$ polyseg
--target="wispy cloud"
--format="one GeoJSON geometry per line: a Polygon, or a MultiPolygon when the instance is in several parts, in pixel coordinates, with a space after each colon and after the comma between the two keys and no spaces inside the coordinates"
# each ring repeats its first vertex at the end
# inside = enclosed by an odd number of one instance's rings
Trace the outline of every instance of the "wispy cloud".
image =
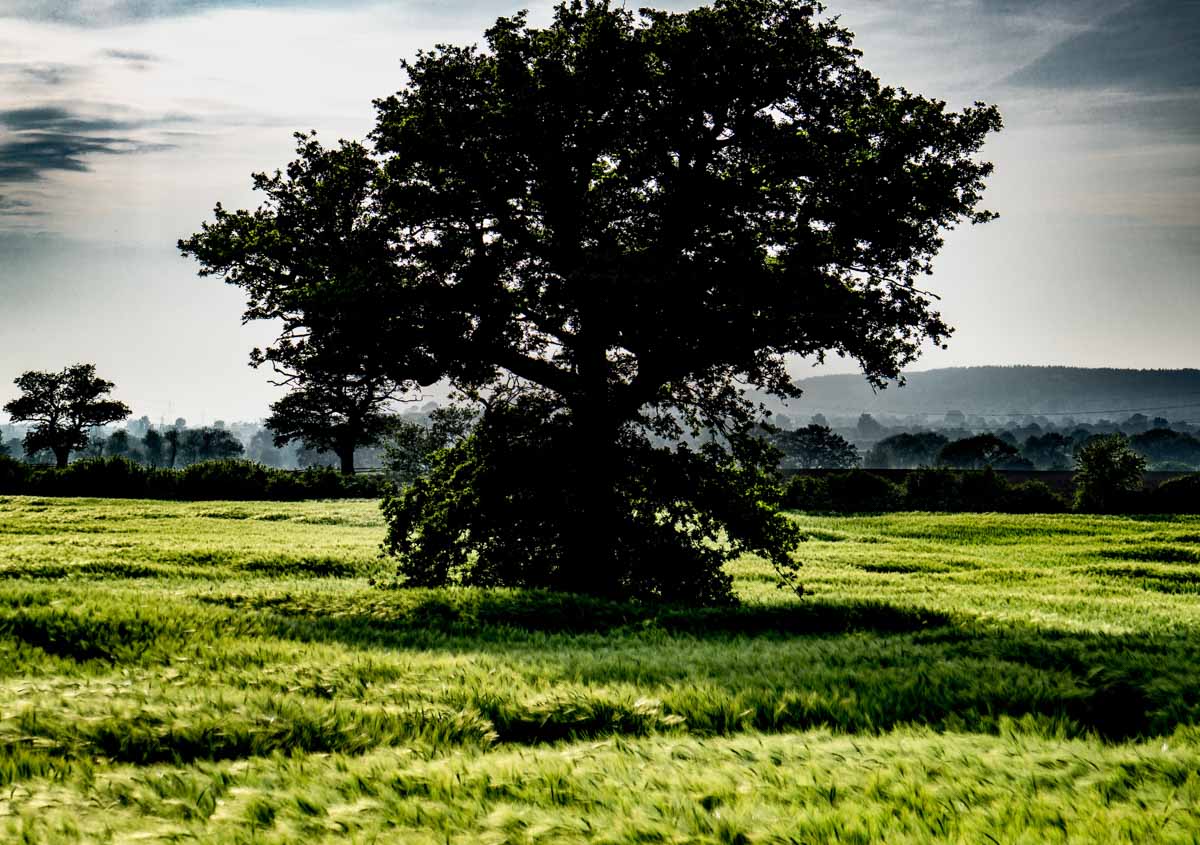
{"type": "Polygon", "coordinates": [[[13,78],[17,81],[42,87],[59,87],[74,81],[80,77],[83,71],[79,66],[62,63],[30,62],[2,62],[0,66],[0,73],[13,78]]]}
{"type": "Polygon", "coordinates": [[[161,62],[163,60],[155,54],[145,51],[129,49],[116,49],[110,48],[102,51],[101,55],[109,59],[126,62],[138,65],[144,65],[161,62]]]}
{"type": "MultiPolygon", "coordinates": [[[[115,26],[135,22],[181,17],[225,9],[254,9],[259,10],[292,8],[342,10],[356,6],[368,6],[380,0],[0,0],[0,17],[91,27],[115,26]]],[[[430,20],[445,21],[467,14],[491,13],[506,14],[524,6],[549,6],[548,2],[514,2],[510,0],[402,0],[388,5],[416,13],[430,20]]],[[[674,1],[656,5],[678,6],[674,1]]]]}
{"type": "Polygon", "coordinates": [[[44,212],[35,208],[33,203],[28,200],[9,197],[0,194],[0,217],[10,218],[15,217],[37,217],[44,216],[44,212]]]}
{"type": "Polygon", "coordinates": [[[1138,0],[1105,17],[1089,28],[1062,41],[1043,55],[1011,75],[1009,82],[1014,85],[1047,88],[1117,89],[1160,92],[1200,88],[1200,3],[1189,0],[1138,0]]]}
{"type": "MultiPolygon", "coordinates": [[[[85,111],[56,104],[0,110],[0,126],[8,131],[0,138],[0,184],[37,181],[50,171],[88,171],[88,157],[99,155],[126,155],[169,149],[174,145],[140,137],[138,131],[165,123],[163,118],[150,119],[109,116],[96,116],[85,111]]],[[[181,117],[165,120],[185,120],[181,117]]]]}

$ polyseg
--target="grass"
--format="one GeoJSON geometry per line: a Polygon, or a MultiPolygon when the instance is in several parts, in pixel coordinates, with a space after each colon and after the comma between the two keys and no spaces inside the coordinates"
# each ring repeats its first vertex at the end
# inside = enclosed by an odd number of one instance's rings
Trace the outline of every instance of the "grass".
{"type": "Polygon", "coordinates": [[[806,517],[802,601],[775,587],[767,564],[747,557],[733,565],[744,606],[729,611],[656,608],[537,593],[384,590],[389,570],[377,554],[384,527],[373,502],[182,503],[0,498],[0,841],[149,841],[656,842],[1197,841],[1200,831],[1200,518],[894,514],[875,517],[806,517]]]}

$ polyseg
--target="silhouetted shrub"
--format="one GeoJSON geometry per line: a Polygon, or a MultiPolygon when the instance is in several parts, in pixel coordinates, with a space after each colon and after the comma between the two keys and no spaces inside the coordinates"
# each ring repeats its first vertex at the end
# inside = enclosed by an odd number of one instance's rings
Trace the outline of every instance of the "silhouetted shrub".
{"type": "Polygon", "coordinates": [[[346,476],[328,467],[312,468],[298,474],[271,468],[250,461],[233,459],[198,462],[180,470],[148,468],[122,457],[99,458],[79,460],[61,469],[31,466],[0,455],[0,493],[64,496],[204,500],[296,500],[316,498],[379,498],[390,486],[384,475],[346,476]]]}
{"type": "Polygon", "coordinates": [[[789,482],[785,490],[783,501],[784,508],[810,512],[826,512],[832,510],[832,500],[827,482],[821,478],[803,475],[796,475],[789,482]]]}
{"type": "Polygon", "coordinates": [[[1003,510],[1005,499],[1010,485],[989,467],[979,472],[964,472],[961,477],[960,492],[961,499],[958,510],[984,512],[1003,510]]]}
{"type": "Polygon", "coordinates": [[[265,466],[250,461],[235,459],[225,459],[195,463],[179,471],[177,493],[178,498],[203,500],[212,499],[229,499],[250,500],[266,498],[270,474],[265,466]]]}
{"type": "Polygon", "coordinates": [[[1002,497],[1000,510],[1009,513],[1057,513],[1065,511],[1067,507],[1067,502],[1048,485],[1041,481],[1031,480],[1009,486],[1002,497]]]}
{"type": "Polygon", "coordinates": [[[1200,514],[1200,472],[1186,476],[1165,481],[1155,489],[1147,494],[1147,508],[1150,512],[1172,514],[1200,514]]]}
{"type": "Polygon", "coordinates": [[[145,467],[121,457],[86,459],[74,462],[62,469],[46,468],[32,474],[33,492],[39,495],[104,497],[119,498],[145,498],[148,494],[147,478],[149,473],[145,467]]]}
{"type": "Polygon", "coordinates": [[[0,493],[20,493],[27,489],[31,468],[26,464],[7,456],[0,456],[0,493]]]}
{"type": "Polygon", "coordinates": [[[961,509],[961,492],[962,480],[960,474],[945,469],[920,469],[908,473],[904,482],[904,505],[908,510],[931,511],[955,511],[961,509]]]}
{"type": "Polygon", "coordinates": [[[898,510],[903,506],[903,495],[900,487],[879,476],[865,471],[856,470],[849,472],[830,475],[827,480],[832,510],[845,513],[868,512],[884,512],[898,510]]]}

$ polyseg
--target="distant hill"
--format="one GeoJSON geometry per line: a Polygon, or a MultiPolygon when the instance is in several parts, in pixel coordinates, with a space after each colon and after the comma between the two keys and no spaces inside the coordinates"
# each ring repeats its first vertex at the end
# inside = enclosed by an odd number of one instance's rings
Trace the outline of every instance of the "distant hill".
{"type": "Polygon", "coordinates": [[[804,392],[803,398],[783,411],[800,419],[818,412],[841,416],[861,413],[905,415],[920,414],[936,419],[951,411],[987,417],[1030,414],[1072,416],[1082,421],[1101,418],[1124,419],[1134,412],[1175,420],[1200,421],[1200,370],[1139,370],[1028,366],[988,366],[938,369],[904,374],[907,383],[874,393],[861,375],[828,375],[799,380],[797,384],[804,392]]]}

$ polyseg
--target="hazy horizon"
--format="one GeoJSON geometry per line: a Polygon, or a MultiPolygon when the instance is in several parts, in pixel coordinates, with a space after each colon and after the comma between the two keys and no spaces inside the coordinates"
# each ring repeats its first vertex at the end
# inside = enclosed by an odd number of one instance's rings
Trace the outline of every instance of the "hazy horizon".
{"type": "MultiPolygon", "coordinates": [[[[374,123],[371,101],[401,87],[399,60],[436,43],[475,43],[495,17],[528,6],[536,23],[546,20],[552,4],[475,0],[441,3],[408,0],[387,6],[364,2],[196,0],[0,0],[0,404],[15,395],[12,381],[20,372],[92,361],[137,418],[259,420],[278,391],[268,385],[269,372],[247,367],[248,350],[271,339],[269,326],[240,326],[241,291],[196,275],[196,267],[175,253],[174,241],[197,230],[218,200],[230,208],[256,205],[249,174],[284,166],[292,158],[292,131],[316,128],[325,140],[362,137],[374,123]]],[[[983,151],[997,165],[984,199],[1000,220],[951,233],[927,286],[942,297],[941,312],[957,330],[947,350],[931,350],[910,369],[1013,364],[1170,369],[1200,364],[1200,291],[1196,270],[1200,242],[1200,3],[1162,0],[847,1],[830,3],[881,79],[961,106],[978,99],[999,104],[1007,126],[983,151]]],[[[834,359],[818,372],[797,363],[795,377],[849,371],[853,365],[834,359]]],[[[651,4],[680,10],[700,3],[651,4]]]]}

